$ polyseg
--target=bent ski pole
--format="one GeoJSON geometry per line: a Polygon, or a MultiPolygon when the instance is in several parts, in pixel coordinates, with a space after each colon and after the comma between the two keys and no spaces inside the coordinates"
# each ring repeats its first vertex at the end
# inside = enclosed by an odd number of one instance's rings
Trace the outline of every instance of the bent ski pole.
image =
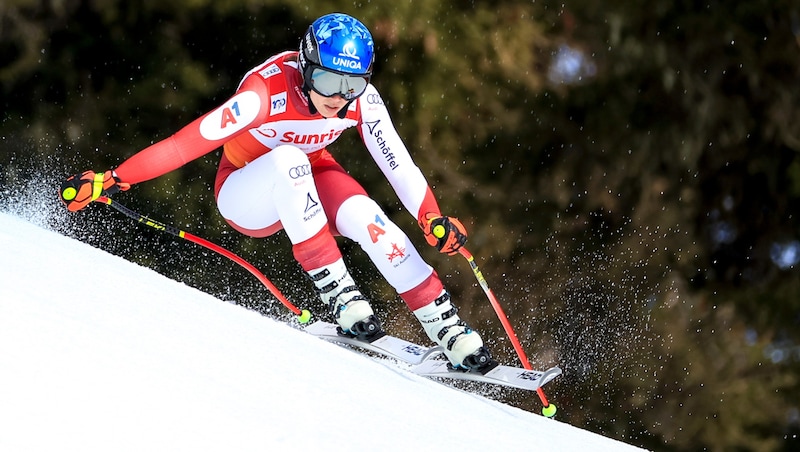
{"type": "MultiPolygon", "coordinates": [[[[461,247],[458,251],[468,262],[475,276],[484,292],[489,300],[504,328],[524,368],[532,371],[532,367],[507,317],[475,262],[472,254],[466,248],[461,247]]],[[[542,388],[537,388],[537,393],[543,405],[542,414],[546,417],[550,418],[554,416],[556,412],[556,406],[548,401],[542,388]]]]}
{"type": "Polygon", "coordinates": [[[202,246],[229,259],[238,264],[247,270],[261,282],[270,292],[277,299],[293,313],[297,316],[300,323],[307,323],[310,319],[311,313],[307,310],[301,310],[291,303],[268,278],[251,264],[239,256],[226,249],[204,239],[170,225],[167,225],[144,216],[121,204],[112,200],[106,196],[101,196],[95,201],[106,204],[133,220],[159,230],[202,246]]]}

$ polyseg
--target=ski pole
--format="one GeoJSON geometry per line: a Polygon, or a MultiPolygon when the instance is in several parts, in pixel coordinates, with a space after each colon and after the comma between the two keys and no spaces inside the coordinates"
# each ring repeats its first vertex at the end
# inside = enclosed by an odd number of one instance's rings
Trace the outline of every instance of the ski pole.
{"type": "MultiPolygon", "coordinates": [[[[473,256],[466,248],[461,247],[458,251],[468,262],[475,276],[484,292],[489,300],[506,332],[524,368],[532,371],[532,367],[507,317],[474,260],[473,256]]],[[[557,407],[553,404],[549,403],[544,393],[543,389],[539,386],[537,393],[543,405],[542,413],[545,417],[552,418],[556,413],[557,407]]]]}
{"type": "Polygon", "coordinates": [[[293,313],[297,316],[300,323],[305,324],[310,320],[311,314],[308,310],[301,310],[288,300],[268,278],[251,264],[239,256],[226,249],[204,239],[182,230],[176,227],[156,221],[138,213],[106,196],[101,196],[95,201],[106,204],[133,220],[156,229],[186,240],[204,247],[229,259],[238,264],[247,270],[261,282],[271,293],[276,298],[293,313]]]}

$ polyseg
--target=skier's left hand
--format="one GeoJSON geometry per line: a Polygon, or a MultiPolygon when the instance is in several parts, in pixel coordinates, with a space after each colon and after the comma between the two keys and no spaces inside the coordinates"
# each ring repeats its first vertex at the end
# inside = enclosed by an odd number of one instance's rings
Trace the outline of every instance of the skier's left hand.
{"type": "Polygon", "coordinates": [[[465,227],[457,218],[437,215],[432,213],[427,213],[420,219],[419,224],[423,231],[427,242],[441,252],[450,255],[456,254],[460,248],[464,245],[467,239],[467,233],[465,227]]]}
{"type": "Polygon", "coordinates": [[[84,171],[83,173],[74,175],[70,177],[61,184],[59,196],[63,203],[67,206],[68,210],[74,212],[82,209],[102,195],[111,195],[123,190],[127,190],[131,184],[124,183],[117,177],[113,171],[109,170],[104,172],[96,173],[93,171],[84,171]]]}

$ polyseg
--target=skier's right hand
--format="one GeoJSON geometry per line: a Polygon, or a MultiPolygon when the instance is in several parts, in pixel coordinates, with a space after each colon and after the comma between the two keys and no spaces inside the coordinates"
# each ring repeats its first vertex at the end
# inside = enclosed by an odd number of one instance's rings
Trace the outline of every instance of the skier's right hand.
{"type": "Polygon", "coordinates": [[[419,224],[423,231],[427,242],[441,252],[450,255],[455,255],[465,243],[467,239],[467,233],[465,227],[457,218],[439,215],[435,213],[427,213],[419,220],[419,224]]]}
{"type": "Polygon", "coordinates": [[[73,175],[61,184],[59,193],[59,197],[69,210],[74,212],[82,209],[102,195],[111,195],[129,188],[130,184],[124,183],[115,175],[113,171],[109,170],[102,173],[96,173],[93,171],[86,171],[80,174],[73,175]]]}

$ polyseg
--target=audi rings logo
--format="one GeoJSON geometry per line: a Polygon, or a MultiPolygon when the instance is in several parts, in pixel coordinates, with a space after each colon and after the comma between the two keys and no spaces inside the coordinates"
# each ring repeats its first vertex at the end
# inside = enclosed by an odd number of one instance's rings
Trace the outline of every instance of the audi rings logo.
{"type": "Polygon", "coordinates": [[[368,104],[380,105],[384,105],[381,97],[377,94],[369,94],[366,96],[366,100],[368,104]]]}
{"type": "Polygon", "coordinates": [[[305,165],[297,166],[290,169],[288,173],[292,179],[297,179],[304,176],[311,175],[312,173],[310,163],[305,165]]]}

